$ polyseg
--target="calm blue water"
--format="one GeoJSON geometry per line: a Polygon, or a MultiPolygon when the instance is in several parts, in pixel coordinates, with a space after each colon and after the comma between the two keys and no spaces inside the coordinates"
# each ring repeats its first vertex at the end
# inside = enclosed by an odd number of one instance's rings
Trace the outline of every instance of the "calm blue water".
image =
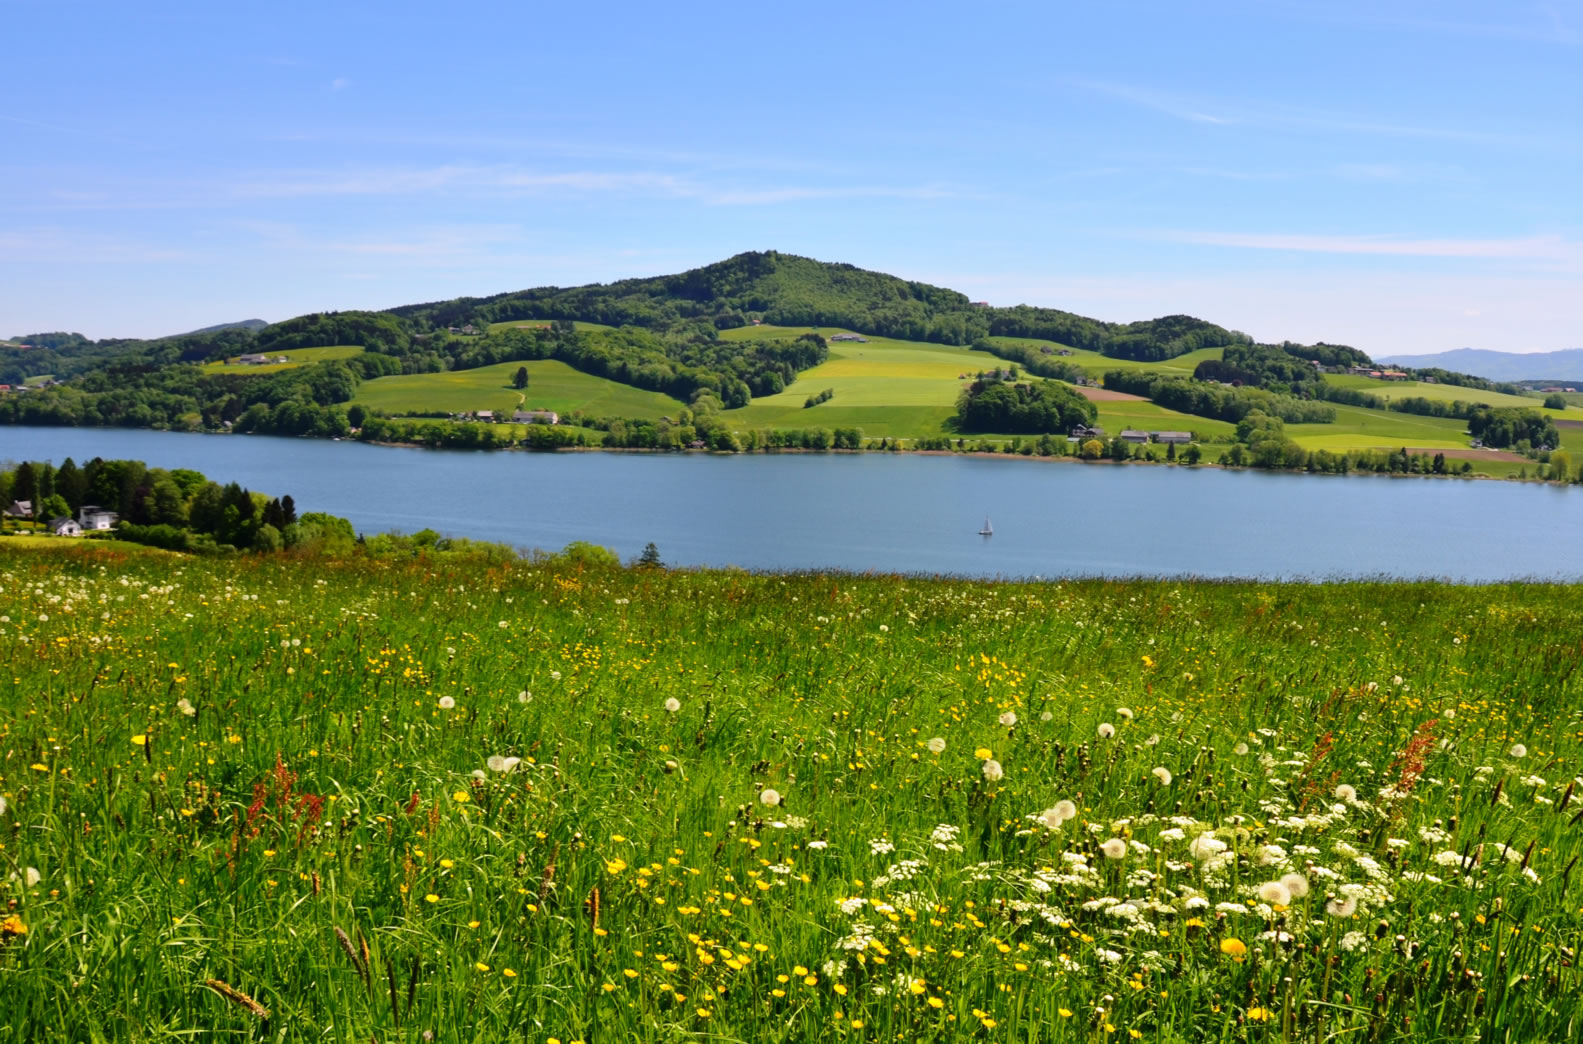
{"type": "Polygon", "coordinates": [[[652,540],[669,564],[944,573],[982,576],[1175,575],[1306,578],[1349,576],[1438,577],[1475,581],[1583,577],[1583,490],[1493,481],[1329,477],[1050,461],[873,454],[745,456],[440,451],[273,437],[0,426],[0,459],[133,458],[161,467],[187,467],[273,495],[292,494],[300,510],[347,516],[361,532],[422,530],[555,550],[576,539],[597,542],[631,558],[652,540]],[[994,521],[994,537],[977,536],[986,515],[994,521]]]}

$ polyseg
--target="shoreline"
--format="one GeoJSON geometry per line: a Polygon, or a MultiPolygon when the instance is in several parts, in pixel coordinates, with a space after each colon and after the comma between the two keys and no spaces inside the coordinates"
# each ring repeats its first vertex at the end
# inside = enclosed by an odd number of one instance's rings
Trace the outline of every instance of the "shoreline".
{"type": "MultiPolygon", "coordinates": [[[[1452,479],[1531,483],[1548,486],[1568,486],[1574,483],[1558,483],[1549,479],[1485,474],[1438,474],[1427,472],[1381,472],[1369,470],[1350,470],[1343,473],[1310,471],[1305,468],[1264,468],[1221,464],[1205,460],[1189,465],[1179,461],[1087,459],[1067,454],[1042,455],[974,450],[908,449],[812,449],[792,447],[763,450],[726,451],[709,449],[634,447],[568,446],[542,450],[519,444],[486,448],[431,446],[424,443],[361,439],[354,435],[331,437],[248,432],[95,426],[4,425],[9,428],[121,431],[145,431],[184,435],[260,437],[360,444],[385,448],[489,453],[502,452],[547,453],[622,453],[638,455],[763,456],[786,455],[904,455],[1001,460],[1021,459],[1040,462],[1094,465],[1130,465],[1343,478],[1352,477],[1452,479]]],[[[1448,460],[1471,460],[1476,463],[1479,458],[1466,456],[1472,450],[1424,450],[1416,452],[1410,447],[1404,447],[1412,457],[1429,457],[1443,452],[1448,460]]],[[[1500,463],[1517,463],[1502,451],[1491,451],[1503,454],[1500,463]]],[[[1375,447],[1371,452],[1396,452],[1384,447],[1375,447]]],[[[1224,446],[1220,443],[1199,443],[1202,447],[1224,446]]],[[[1529,461],[1537,469],[1541,462],[1529,461]]]]}

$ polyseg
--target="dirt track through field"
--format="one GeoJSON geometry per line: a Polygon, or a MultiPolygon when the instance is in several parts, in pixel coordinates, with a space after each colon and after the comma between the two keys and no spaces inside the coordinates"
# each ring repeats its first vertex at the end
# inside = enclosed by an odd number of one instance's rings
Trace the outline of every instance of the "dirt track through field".
{"type": "Polygon", "coordinates": [[[1145,397],[1137,395],[1106,389],[1087,386],[1074,386],[1076,391],[1091,401],[1148,401],[1145,397]]]}

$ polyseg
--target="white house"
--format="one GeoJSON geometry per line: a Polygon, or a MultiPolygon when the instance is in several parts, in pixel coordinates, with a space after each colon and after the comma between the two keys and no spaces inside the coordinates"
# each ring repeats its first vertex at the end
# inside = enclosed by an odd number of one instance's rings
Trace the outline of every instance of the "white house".
{"type": "Polygon", "coordinates": [[[68,517],[63,516],[51,520],[47,527],[49,532],[57,536],[80,537],[83,531],[80,525],[74,520],[68,517]]]}
{"type": "Polygon", "coordinates": [[[118,521],[118,514],[101,508],[95,505],[83,505],[79,512],[78,523],[83,530],[96,531],[107,531],[113,529],[118,521]]]}
{"type": "Polygon", "coordinates": [[[5,514],[15,517],[23,518],[32,516],[33,510],[32,500],[14,500],[10,506],[6,509],[5,514]]]}
{"type": "Polygon", "coordinates": [[[514,423],[523,424],[536,424],[555,425],[559,423],[559,416],[555,411],[543,410],[519,411],[513,413],[512,419],[514,423]]]}

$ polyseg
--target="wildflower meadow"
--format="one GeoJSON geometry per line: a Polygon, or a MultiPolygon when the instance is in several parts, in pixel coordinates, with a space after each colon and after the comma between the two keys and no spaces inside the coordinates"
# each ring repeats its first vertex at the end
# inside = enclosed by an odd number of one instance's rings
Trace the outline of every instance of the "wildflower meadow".
{"type": "Polygon", "coordinates": [[[0,553],[0,1040],[660,1041],[1561,1041],[1578,1034],[1583,796],[1576,793],[1583,722],[1583,598],[1576,587],[1142,582],[989,583],[944,579],[667,571],[455,559],[195,558],[86,548],[0,553]]]}

